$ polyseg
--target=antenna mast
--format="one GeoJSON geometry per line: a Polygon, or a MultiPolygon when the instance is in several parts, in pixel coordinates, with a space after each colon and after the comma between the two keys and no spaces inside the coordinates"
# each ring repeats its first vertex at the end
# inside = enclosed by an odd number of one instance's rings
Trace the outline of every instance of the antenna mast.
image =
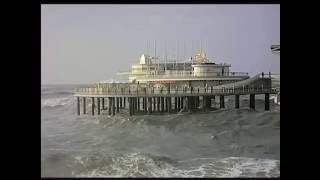
{"type": "Polygon", "coordinates": [[[149,54],[149,41],[147,39],[147,54],[149,54]]]}
{"type": "Polygon", "coordinates": [[[183,57],[184,61],[183,59],[184,65],[184,70],[183,74],[184,76],[185,70],[185,63],[186,59],[185,54],[185,39],[184,41],[184,56],[183,54],[184,58],[183,57]]]}
{"type": "Polygon", "coordinates": [[[158,67],[156,73],[157,75],[160,67],[159,63],[160,65],[160,58],[156,60],[159,60],[157,61],[158,63],[158,67]]]}
{"type": "Polygon", "coordinates": [[[193,40],[192,41],[192,54],[191,53],[192,56],[190,57],[192,58],[191,60],[193,65],[193,59],[192,57],[194,56],[192,55],[194,53],[193,40]]]}
{"type": "Polygon", "coordinates": [[[147,42],[147,55],[145,56],[146,60],[145,58],[146,62],[145,62],[147,66],[147,72],[149,73],[148,65],[149,61],[149,52],[150,44],[148,43],[150,43],[148,39],[147,42]]]}
{"type": "Polygon", "coordinates": [[[206,57],[208,57],[209,46],[209,42],[207,38],[207,46],[206,50],[207,48],[206,53],[206,57]]]}
{"type": "Polygon", "coordinates": [[[177,41],[177,62],[179,59],[179,41],[177,41]]]}
{"type": "Polygon", "coordinates": [[[175,62],[175,67],[176,69],[176,65],[179,58],[179,41],[177,41],[177,56],[175,62]]]}
{"type": "Polygon", "coordinates": [[[165,40],[165,72],[167,69],[167,42],[165,40]]]}
{"type": "Polygon", "coordinates": [[[155,59],[156,57],[156,39],[155,41],[155,59]]]}
{"type": "Polygon", "coordinates": [[[185,59],[185,41],[184,39],[183,50],[183,59],[185,62],[186,57],[185,59]]]}

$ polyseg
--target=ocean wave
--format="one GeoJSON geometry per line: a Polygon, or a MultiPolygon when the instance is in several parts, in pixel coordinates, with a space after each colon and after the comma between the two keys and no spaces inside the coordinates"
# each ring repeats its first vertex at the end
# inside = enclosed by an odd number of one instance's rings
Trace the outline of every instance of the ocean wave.
{"type": "Polygon", "coordinates": [[[82,167],[80,173],[72,172],[77,177],[276,177],[280,176],[280,161],[276,160],[240,157],[218,158],[198,158],[182,161],[177,161],[168,157],[162,156],[153,156],[146,154],[132,153],[130,154],[104,157],[98,156],[90,156],[84,157],[78,156],[74,158],[77,164],[82,167]]]}
{"type": "Polygon", "coordinates": [[[93,157],[76,157],[75,160],[80,164],[85,167],[82,172],[76,175],[78,177],[159,177],[163,176],[166,177],[168,176],[167,171],[165,166],[170,166],[169,164],[161,161],[156,161],[149,157],[145,155],[136,153],[131,153],[131,154],[112,156],[104,157],[96,159],[93,157]],[[100,165],[105,161],[104,167],[100,165]]]}
{"type": "Polygon", "coordinates": [[[60,95],[70,95],[75,93],[72,91],[56,91],[52,90],[48,89],[50,90],[41,90],[41,95],[45,96],[48,95],[52,96],[57,95],[57,96],[60,95]]]}
{"type": "Polygon", "coordinates": [[[198,158],[186,161],[182,161],[179,163],[187,163],[191,161],[195,161],[194,162],[193,168],[185,170],[178,170],[174,173],[175,177],[177,175],[181,177],[276,177],[280,176],[280,161],[276,160],[268,159],[264,159],[241,157],[229,157],[220,159],[216,158],[198,158]]]}
{"type": "Polygon", "coordinates": [[[42,108],[48,108],[59,107],[67,105],[71,105],[74,101],[74,97],[72,96],[67,96],[69,97],[64,97],[54,98],[44,99],[42,104],[42,108]]]}
{"type": "Polygon", "coordinates": [[[57,92],[54,94],[59,94],[63,95],[64,94],[69,94],[67,95],[72,94],[74,94],[74,92],[66,91],[59,91],[61,92],[57,92]]]}

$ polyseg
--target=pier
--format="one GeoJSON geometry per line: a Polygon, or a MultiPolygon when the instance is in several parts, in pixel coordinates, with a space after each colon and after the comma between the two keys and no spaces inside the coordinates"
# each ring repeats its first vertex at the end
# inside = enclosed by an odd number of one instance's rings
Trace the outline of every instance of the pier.
{"type": "Polygon", "coordinates": [[[108,112],[108,115],[114,115],[120,112],[120,109],[128,109],[129,114],[130,116],[138,114],[170,113],[177,113],[181,111],[209,110],[215,105],[215,108],[225,108],[225,96],[233,96],[235,100],[234,108],[240,108],[240,96],[249,95],[249,106],[251,109],[255,109],[255,95],[264,94],[265,98],[265,109],[266,111],[270,110],[270,102],[269,100],[270,94],[277,94],[276,90],[271,88],[271,76],[261,74],[257,74],[256,76],[241,81],[215,86],[211,86],[195,87],[191,86],[187,87],[179,87],[172,84],[170,82],[163,87],[156,87],[150,84],[128,83],[101,83],[96,85],[96,87],[76,88],[75,96],[77,100],[77,114],[79,115],[87,113],[86,108],[88,105],[88,99],[91,99],[91,115],[100,115],[102,111],[108,112]],[[214,104],[219,97],[219,105],[214,104]],[[201,98],[202,103],[199,102],[201,98]]]}

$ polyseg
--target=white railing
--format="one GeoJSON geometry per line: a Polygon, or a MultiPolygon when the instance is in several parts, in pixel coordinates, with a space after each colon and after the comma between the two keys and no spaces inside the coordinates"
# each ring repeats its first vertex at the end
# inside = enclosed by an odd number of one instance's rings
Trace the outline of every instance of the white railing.
{"type": "MultiPolygon", "coordinates": [[[[249,76],[249,74],[245,72],[227,72],[223,73],[215,72],[206,72],[196,73],[192,71],[172,71],[169,73],[162,73],[156,74],[158,73],[152,74],[143,74],[143,76],[145,78],[163,79],[170,78],[170,79],[175,78],[202,78],[207,77],[205,78],[220,77],[238,77],[249,76]]],[[[131,73],[130,76],[142,75],[142,74],[137,74],[131,73]]]]}
{"type": "Polygon", "coordinates": [[[206,94],[235,94],[262,93],[276,93],[277,91],[276,89],[268,88],[261,86],[262,87],[258,87],[250,88],[252,87],[234,88],[226,88],[214,89],[210,87],[211,88],[187,88],[183,89],[181,88],[177,89],[159,88],[132,89],[128,89],[121,91],[120,91],[116,89],[94,88],[79,88],[76,90],[76,94],[79,95],[135,95],[140,96],[161,95],[183,95],[206,94]]]}
{"type": "Polygon", "coordinates": [[[265,92],[276,93],[276,89],[271,88],[271,81],[262,81],[262,83],[254,84],[259,80],[263,79],[265,80],[269,80],[271,79],[267,76],[262,77],[261,73],[251,78],[233,83],[225,84],[217,86],[205,87],[182,87],[178,88],[170,87],[151,87],[144,84],[139,85],[135,83],[108,83],[97,85],[97,87],[81,88],[76,89],[76,94],[79,95],[135,95],[139,96],[162,95],[179,95],[202,94],[226,94],[249,93],[261,93],[265,92]]]}

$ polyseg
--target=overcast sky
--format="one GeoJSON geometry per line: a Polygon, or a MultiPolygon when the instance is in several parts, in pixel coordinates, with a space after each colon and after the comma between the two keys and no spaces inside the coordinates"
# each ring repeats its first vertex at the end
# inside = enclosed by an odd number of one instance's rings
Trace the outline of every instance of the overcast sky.
{"type": "Polygon", "coordinates": [[[130,70],[132,63],[138,63],[142,53],[154,54],[154,40],[157,40],[157,55],[164,57],[165,40],[167,44],[167,51],[168,57],[189,57],[200,49],[200,44],[207,53],[207,57],[212,61],[218,63],[228,63],[232,65],[231,71],[248,72],[253,75],[262,71],[280,73],[280,56],[271,53],[270,48],[271,44],[280,44],[280,5],[258,5],[251,5],[42,5],[41,10],[41,84],[70,84],[93,83],[100,80],[108,80],[116,77],[116,72],[130,70]],[[151,47],[147,48],[148,40],[151,47]],[[186,43],[184,51],[183,44],[186,43]],[[177,52],[177,43],[179,47],[177,52]]]}

